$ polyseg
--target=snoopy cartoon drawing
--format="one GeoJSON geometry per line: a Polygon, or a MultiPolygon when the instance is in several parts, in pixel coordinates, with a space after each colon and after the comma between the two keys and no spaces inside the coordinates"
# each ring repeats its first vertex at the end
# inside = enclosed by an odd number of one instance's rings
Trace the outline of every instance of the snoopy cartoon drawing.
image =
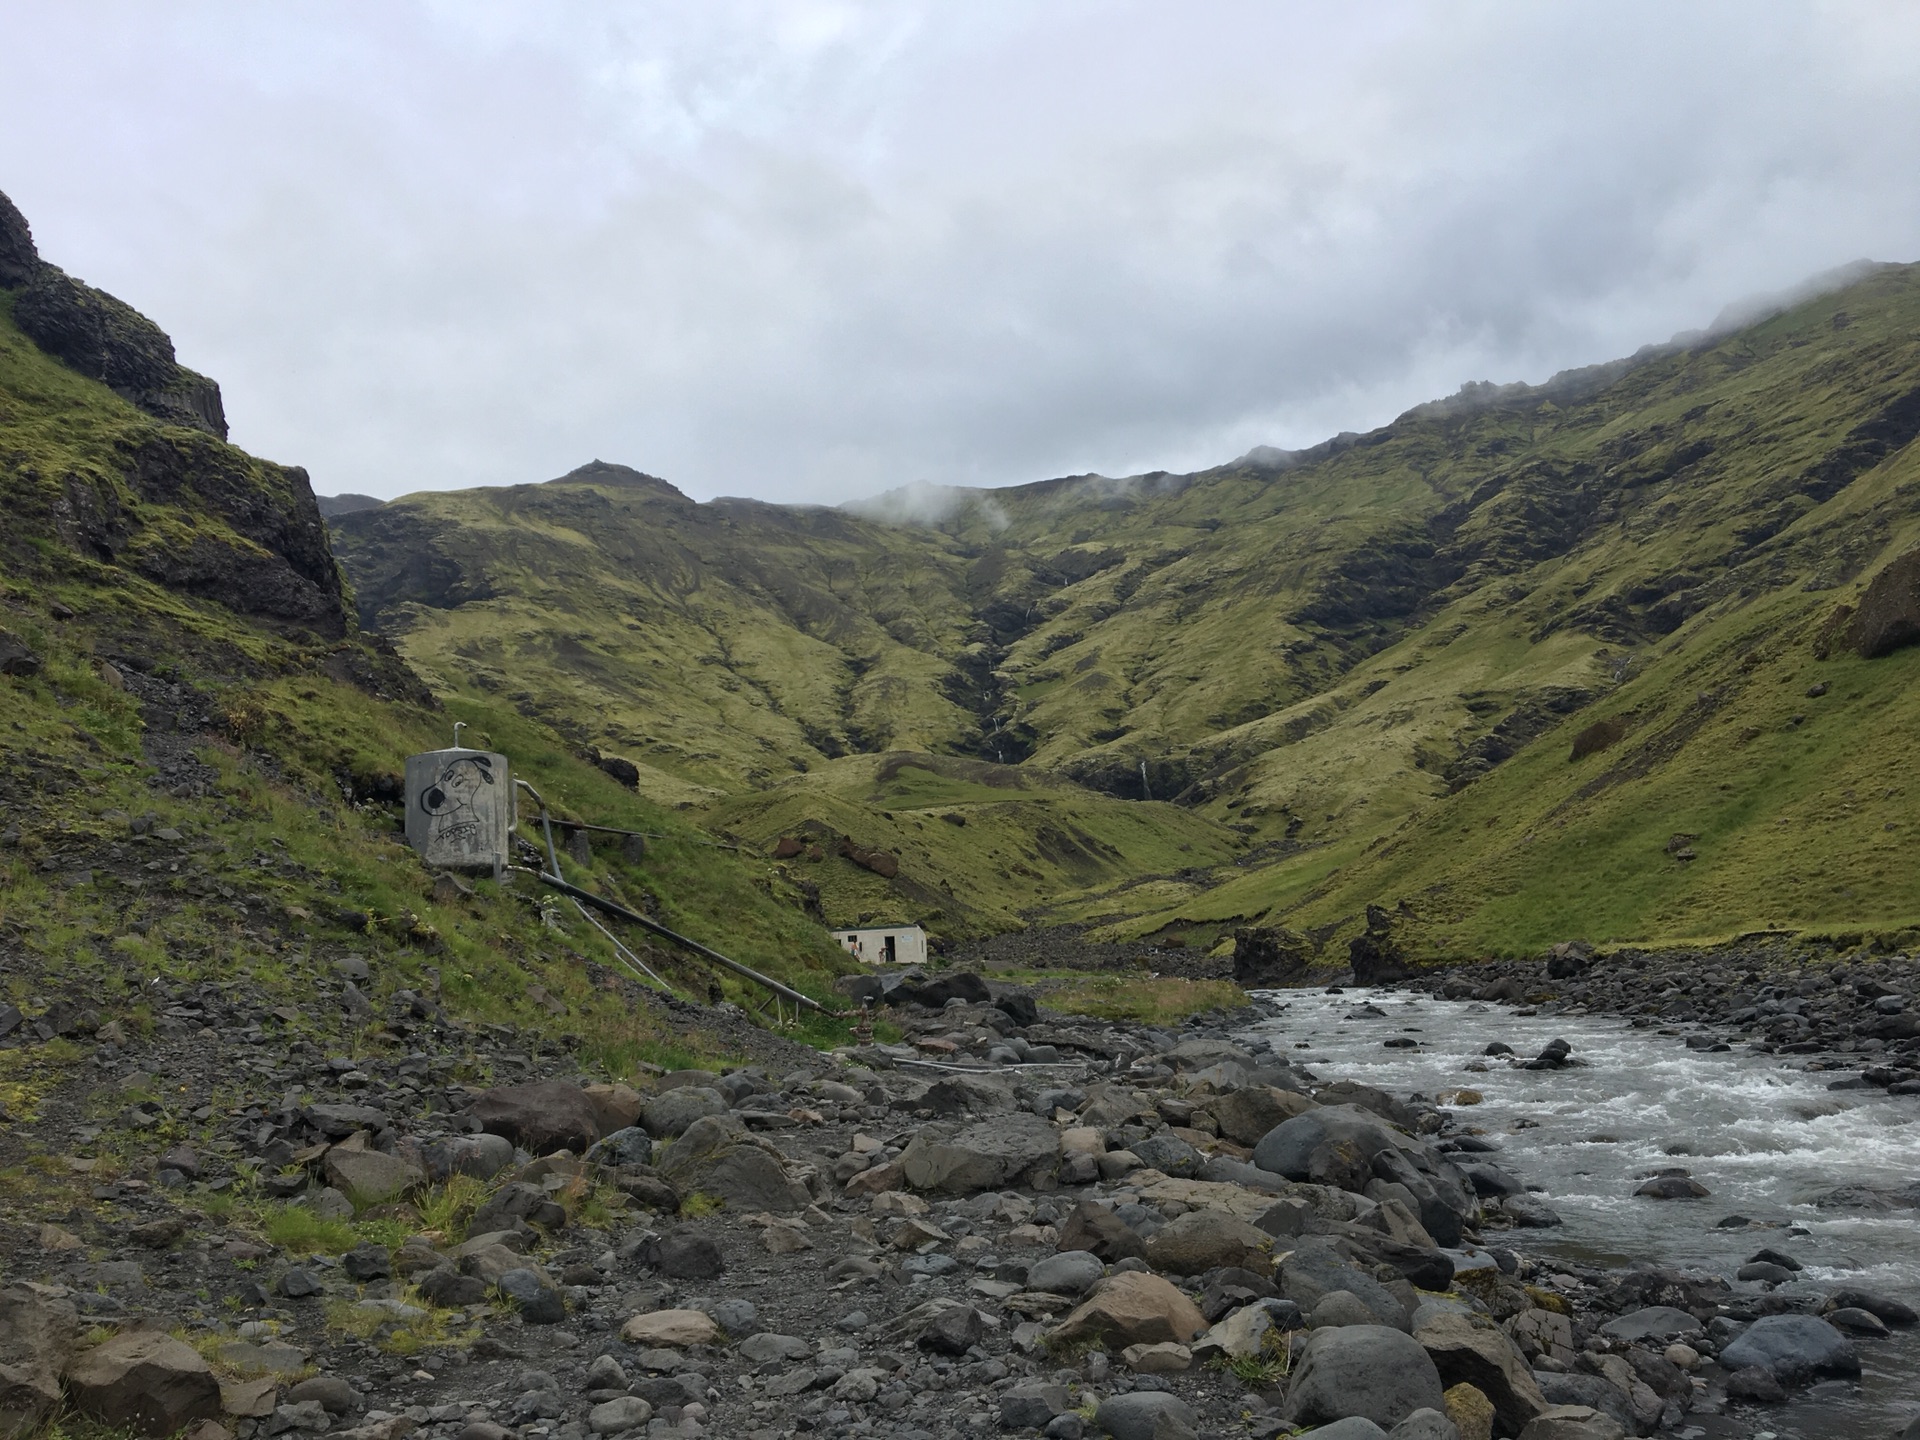
{"type": "Polygon", "coordinates": [[[478,850],[485,840],[483,820],[474,803],[476,798],[495,783],[492,758],[486,754],[461,755],[446,763],[433,783],[421,792],[418,803],[422,811],[430,817],[430,834],[436,846],[478,850]]]}

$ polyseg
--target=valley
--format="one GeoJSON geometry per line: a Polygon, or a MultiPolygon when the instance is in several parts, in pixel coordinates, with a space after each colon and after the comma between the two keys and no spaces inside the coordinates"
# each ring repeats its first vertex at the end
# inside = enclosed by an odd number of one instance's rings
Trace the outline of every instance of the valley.
{"type": "MultiPolygon", "coordinates": [[[[899,858],[888,880],[831,854],[778,867],[837,924],[884,916],[965,940],[1029,924],[1084,923],[1098,940],[1219,948],[1247,925],[1297,929],[1336,963],[1373,902],[1397,909],[1402,947],[1424,960],[1527,953],[1564,938],[1659,944],[1720,940],[1755,931],[1903,938],[1920,919],[1920,873],[1907,861],[1917,650],[1848,638],[1846,615],[1882,571],[1920,544],[1920,268],[1885,265],[1849,271],[1830,290],[1735,329],[1678,340],[1537,385],[1471,385],[1375,431],[1183,475],[1079,476],[990,491],[911,488],[831,511],[729,499],[697,504],[660,479],[599,461],[545,484],[414,496],[337,515],[328,523],[365,627],[385,633],[438,692],[505,704],[586,748],[632,760],[641,795],[769,854],[779,838],[834,834],[899,858]]],[[[1915,601],[1894,577],[1878,602],[1910,616],[1915,601]]]]}

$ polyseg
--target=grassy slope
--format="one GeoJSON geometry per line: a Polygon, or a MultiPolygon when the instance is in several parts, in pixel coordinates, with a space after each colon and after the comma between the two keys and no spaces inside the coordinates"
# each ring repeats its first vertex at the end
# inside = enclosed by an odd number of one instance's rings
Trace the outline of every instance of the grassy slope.
{"type": "Polygon", "coordinates": [[[820,858],[785,861],[782,873],[819,888],[826,917],[835,925],[909,919],[950,935],[971,935],[1019,928],[1027,912],[1057,903],[1064,891],[1103,896],[1117,886],[1138,884],[1146,876],[1213,867],[1229,860],[1240,847],[1240,838],[1215,822],[1166,803],[1138,804],[1095,794],[1033,769],[912,753],[843,758],[765,792],[744,795],[714,808],[709,822],[747,837],[763,849],[780,835],[809,836],[823,830],[854,836],[861,846],[892,851],[902,863],[899,878],[887,882],[822,845],[820,858]]]}
{"type": "Polygon", "coordinates": [[[406,524],[491,600],[444,593],[389,606],[404,652],[456,691],[497,694],[652,767],[645,783],[666,802],[712,805],[711,820],[760,841],[812,819],[906,856],[904,884],[887,887],[840,861],[814,871],[834,918],[941,907],[939,880],[965,899],[968,929],[1025,911],[1107,923],[1114,937],[1262,919],[1350,925],[1368,899],[1408,900],[1434,952],[1522,948],[1577,932],[1619,938],[1719,934],[1755,924],[1892,926],[1920,919],[1920,879],[1886,857],[1895,832],[1813,819],[1884,790],[1913,723],[1908,656],[1827,663],[1838,679],[1824,703],[1804,700],[1811,631],[1879,563],[1918,541],[1911,446],[1822,482],[1856,433],[1920,383],[1920,267],[1887,267],[1849,288],[1712,343],[1648,353],[1582,385],[1431,405],[1278,470],[1232,466],[1191,476],[1049,482],[976,498],[933,528],[735,503],[696,507],[663,487],[616,489],[588,478],[510,491],[422,497],[340,522],[340,549],[363,591],[392,569],[406,524]],[[1001,843],[899,820],[915,807],[863,788],[881,752],[991,753],[1028,746],[1030,765],[1124,799],[1023,781],[1032,796],[1001,805],[1001,843]],[[1123,839],[1145,766],[1147,793],[1211,827],[1178,834],[1216,873],[1199,880],[1162,847],[1123,839]],[[1129,857],[1115,867],[1058,864],[1035,841],[1053,811],[1129,857]],[[1598,717],[1631,712],[1631,734],[1605,756],[1568,763],[1570,736],[1598,717]],[[1451,796],[1462,762],[1509,730],[1517,755],[1451,796]],[[1694,862],[1669,861],[1663,844],[1674,832],[1700,833],[1694,862]],[[1629,774],[1583,797],[1592,777],[1645,750],[1629,774]],[[1261,849],[1231,857],[1222,825],[1261,849]],[[556,519],[584,506],[595,525],[556,519]]]}
{"type": "MultiPolygon", "coordinates": [[[[468,740],[499,746],[563,813],[659,833],[642,863],[596,850],[592,883],[654,909],[667,922],[822,997],[844,958],[784,896],[764,864],[720,850],[682,818],[621,788],[543,726],[490,698],[457,698],[446,712],[375,696],[344,676],[380,672],[384,662],[356,636],[328,644],[303,630],[263,625],[141,577],[128,562],[145,548],[212,534],[238,550],[247,547],[188,488],[168,503],[142,501],[124,472],[130,447],[178,435],[45,357],[0,314],[0,504],[13,519],[0,552],[0,626],[25,639],[47,662],[34,678],[0,678],[0,777],[19,836],[0,848],[0,978],[14,1001],[68,985],[133,1006],[144,975],[221,979],[245,974],[298,1000],[310,998],[315,955],[352,950],[373,957],[382,990],[440,982],[460,1014],[582,1036],[588,1058],[616,1069],[638,1056],[685,1058],[689,1043],[623,998],[608,978],[621,972],[607,942],[566,907],[545,918],[529,881],[478,882],[473,898],[442,905],[397,832],[397,808],[347,800],[342,790],[396,771],[407,752],[444,746],[454,717],[469,722],[468,740]],[[199,793],[175,794],[157,784],[139,704],[102,669],[107,656],[202,695],[222,732],[195,742],[207,778],[199,793]],[[60,500],[79,484],[115,501],[129,542],[112,563],[75,551],[64,535],[60,500]],[[128,840],[128,816],[148,814],[184,833],[178,849],[128,840]],[[568,1007],[556,1018],[526,999],[536,982],[568,1007]],[[52,617],[56,602],[76,612],[65,622],[52,617]]],[[[651,963],[702,1001],[715,980],[731,998],[755,1004],[758,993],[697,963],[647,948],[651,963]]],[[[286,504],[274,487],[286,473],[222,445],[221,462],[257,477],[266,504],[286,504]]]]}

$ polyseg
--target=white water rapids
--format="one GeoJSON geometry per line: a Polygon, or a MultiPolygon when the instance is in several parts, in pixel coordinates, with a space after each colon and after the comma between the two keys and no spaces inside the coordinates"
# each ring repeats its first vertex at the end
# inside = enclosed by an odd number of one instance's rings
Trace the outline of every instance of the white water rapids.
{"type": "MultiPolygon", "coordinates": [[[[1840,1185],[1900,1187],[1920,1179],[1920,1097],[1890,1097],[1880,1090],[1829,1091],[1828,1084],[1853,1072],[1806,1072],[1803,1057],[1687,1050],[1680,1035],[1634,1028],[1624,1020],[1592,1015],[1521,1015],[1492,1005],[1352,987],[1342,993],[1266,991],[1286,1011],[1249,1029],[1326,1080],[1350,1079],[1402,1095],[1465,1087],[1481,1092],[1484,1103],[1453,1112],[1502,1148],[1488,1159],[1544,1194],[1566,1223],[1562,1229],[1491,1232],[1488,1239],[1529,1255],[1615,1267],[1641,1261],[1711,1270],[1728,1278],[1763,1245],[1788,1252],[1807,1267],[1788,1290],[1822,1293],[1841,1285],[1880,1291],[1920,1308],[1920,1211],[1820,1209],[1815,1197],[1840,1185]],[[1679,1164],[1713,1192],[1704,1200],[1663,1202],[1632,1197],[1639,1175],[1679,1164]],[[1525,1060],[1558,1036],[1568,1041],[1581,1067],[1533,1072],[1482,1054],[1489,1041],[1503,1041],[1525,1060]],[[1764,1223],[1768,1228],[1717,1229],[1715,1221],[1736,1214],[1764,1223]],[[1384,1040],[1403,1035],[1418,1041],[1418,1049],[1386,1049],[1384,1040]],[[1384,1016],[1348,1017],[1370,1003],[1384,1016]],[[1484,1074],[1464,1069],[1484,1060],[1484,1074]]],[[[1796,1391],[1787,1405],[1690,1416],[1686,1434],[1716,1437],[1775,1435],[1785,1440],[1886,1440],[1920,1410],[1920,1326],[1885,1340],[1859,1339],[1864,1375],[1796,1391]]]]}

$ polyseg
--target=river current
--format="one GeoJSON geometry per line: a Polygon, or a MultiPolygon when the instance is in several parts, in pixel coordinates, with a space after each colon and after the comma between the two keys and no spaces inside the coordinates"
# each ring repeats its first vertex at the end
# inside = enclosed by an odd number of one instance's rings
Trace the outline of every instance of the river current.
{"type": "MultiPolygon", "coordinates": [[[[1822,1208],[1816,1198],[1839,1185],[1899,1187],[1920,1179],[1920,1097],[1890,1097],[1880,1090],[1828,1090],[1851,1071],[1804,1071],[1805,1057],[1688,1050],[1680,1035],[1637,1029],[1622,1019],[1582,1014],[1526,1015],[1488,1004],[1350,987],[1342,993],[1266,991],[1284,1012],[1249,1029],[1326,1079],[1351,1079],[1399,1094],[1471,1087],[1485,1099],[1453,1113],[1501,1148],[1487,1158],[1544,1194],[1566,1223],[1560,1229],[1501,1232],[1499,1242],[1543,1260],[1559,1257],[1609,1267],[1641,1261],[1711,1270],[1728,1278],[1762,1246],[1785,1250],[1807,1267],[1788,1289],[1820,1294],[1841,1284],[1884,1292],[1920,1308],[1920,1210],[1863,1211],[1822,1208]],[[1679,1164],[1712,1192],[1708,1199],[1657,1201],[1632,1196],[1641,1175],[1679,1164]],[[1569,1042],[1580,1067],[1533,1072],[1482,1054],[1489,1042],[1504,1042],[1525,1059],[1557,1037],[1569,1042]],[[1715,1222],[1737,1214],[1768,1228],[1721,1229],[1715,1222]],[[1387,1048],[1385,1040],[1405,1036],[1419,1048],[1387,1048]]],[[[1885,1340],[1859,1340],[1864,1375],[1800,1390],[1784,1405],[1689,1417],[1686,1433],[1697,1437],[1776,1436],[1786,1440],[1885,1440],[1920,1411],[1920,1326],[1885,1340]]]]}

